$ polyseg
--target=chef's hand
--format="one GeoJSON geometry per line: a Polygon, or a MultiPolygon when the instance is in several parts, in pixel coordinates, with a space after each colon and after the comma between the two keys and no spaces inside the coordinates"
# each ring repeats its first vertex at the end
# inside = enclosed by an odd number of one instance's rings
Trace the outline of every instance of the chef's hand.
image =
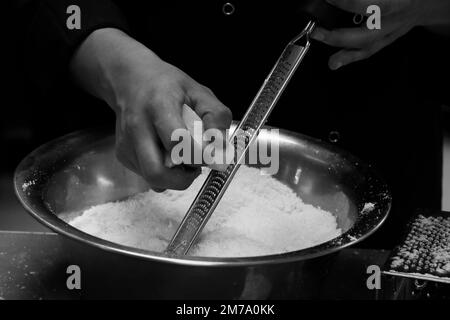
{"type": "Polygon", "coordinates": [[[344,28],[329,30],[319,27],[312,33],[312,38],[332,46],[343,48],[329,58],[329,67],[334,70],[354,62],[368,58],[393,42],[407,33],[415,26],[428,26],[444,24],[449,22],[449,5],[450,1],[446,0],[325,0],[330,4],[349,12],[358,14],[367,15],[367,8],[371,5],[379,5],[381,13],[381,29],[376,29],[370,30],[364,22],[360,27],[350,28],[344,28]]]}
{"type": "Polygon", "coordinates": [[[116,156],[128,168],[144,177],[153,189],[159,191],[166,189],[186,189],[200,173],[200,169],[177,166],[170,168],[165,165],[165,155],[169,153],[177,142],[171,141],[171,134],[176,129],[186,129],[182,116],[182,107],[185,103],[192,107],[202,120],[204,129],[214,128],[225,130],[229,128],[232,118],[230,110],[221,103],[208,88],[201,85],[177,68],[163,61],[147,48],[117,29],[101,29],[92,33],[82,44],[72,59],[71,66],[72,73],[77,81],[86,89],[98,97],[105,100],[116,112],[116,156]]]}

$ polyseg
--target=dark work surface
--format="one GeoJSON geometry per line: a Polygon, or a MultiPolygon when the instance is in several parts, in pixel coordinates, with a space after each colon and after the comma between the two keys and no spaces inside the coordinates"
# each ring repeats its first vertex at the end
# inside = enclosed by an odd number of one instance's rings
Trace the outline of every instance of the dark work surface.
{"type": "Polygon", "coordinates": [[[35,232],[49,232],[50,230],[33,218],[23,207],[20,203],[14,192],[13,179],[13,172],[4,172],[0,174],[0,230],[35,232]]]}
{"type": "MultiPolygon", "coordinates": [[[[76,260],[63,237],[52,233],[0,232],[0,299],[83,299],[83,289],[71,291],[67,289],[66,284],[67,275],[66,270],[69,265],[73,264],[76,260]]],[[[367,289],[366,282],[368,276],[366,272],[368,265],[377,265],[382,267],[390,251],[362,249],[345,249],[340,252],[323,284],[323,299],[375,299],[381,293],[367,289]]],[[[382,295],[386,297],[386,292],[382,295]]]]}
{"type": "Polygon", "coordinates": [[[66,275],[66,269],[69,264],[68,255],[60,236],[52,233],[7,232],[0,232],[0,299],[70,299],[77,298],[77,294],[67,289],[65,281],[66,275]]]}

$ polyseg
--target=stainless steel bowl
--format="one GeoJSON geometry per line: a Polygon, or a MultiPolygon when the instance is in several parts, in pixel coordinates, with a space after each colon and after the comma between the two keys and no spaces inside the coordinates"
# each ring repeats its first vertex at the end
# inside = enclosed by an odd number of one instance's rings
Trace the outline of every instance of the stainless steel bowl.
{"type": "MultiPolygon", "coordinates": [[[[226,298],[315,297],[321,280],[328,269],[324,261],[329,261],[333,253],[366,238],[380,226],[387,217],[391,204],[391,196],[388,186],[372,167],[344,151],[318,140],[302,135],[282,130],[279,135],[280,169],[275,177],[293,189],[305,202],[318,206],[335,214],[339,227],[344,231],[341,236],[314,247],[284,254],[243,258],[169,257],[163,254],[124,246],[97,238],[72,227],[61,219],[61,215],[75,214],[94,205],[121,199],[147,189],[147,184],[140,178],[120,165],[114,157],[114,135],[108,130],[97,129],[72,133],[45,144],[31,153],[19,164],[14,177],[15,188],[18,198],[29,213],[45,225],[74,241],[68,241],[73,254],[73,263],[83,265],[85,278],[89,278],[87,291],[94,296],[129,297],[174,298],[226,298]],[[109,290],[112,278],[117,289],[119,283],[127,289],[109,290]]],[[[259,137],[259,142],[274,138],[270,134],[259,137]]]]}

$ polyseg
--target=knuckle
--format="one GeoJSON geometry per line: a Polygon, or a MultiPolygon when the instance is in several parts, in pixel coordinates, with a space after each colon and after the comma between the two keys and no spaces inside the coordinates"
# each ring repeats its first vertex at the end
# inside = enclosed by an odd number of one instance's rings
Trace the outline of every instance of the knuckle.
{"type": "Polygon", "coordinates": [[[210,95],[215,96],[213,92],[209,87],[202,85],[200,85],[203,90],[210,95]]]}
{"type": "Polygon", "coordinates": [[[220,129],[227,129],[231,123],[232,121],[232,113],[230,109],[224,105],[220,103],[214,106],[214,108],[205,116],[206,121],[210,122],[210,124],[216,126],[220,129]]]}
{"type": "Polygon", "coordinates": [[[180,87],[180,83],[182,83],[183,79],[181,78],[183,78],[180,74],[173,72],[172,72],[160,76],[158,79],[157,86],[159,90],[157,91],[163,91],[170,92],[175,88],[176,88],[180,87]]]}
{"type": "Polygon", "coordinates": [[[175,81],[174,80],[174,76],[171,76],[167,74],[163,74],[165,75],[161,75],[158,79],[158,83],[157,81],[159,87],[162,88],[168,88],[172,87],[175,81]]]}
{"type": "Polygon", "coordinates": [[[155,93],[154,97],[151,101],[151,106],[149,107],[149,111],[153,111],[156,113],[157,110],[161,110],[163,108],[169,108],[173,106],[178,105],[184,100],[184,93],[180,85],[177,84],[170,88],[164,88],[159,90],[155,93]]]}

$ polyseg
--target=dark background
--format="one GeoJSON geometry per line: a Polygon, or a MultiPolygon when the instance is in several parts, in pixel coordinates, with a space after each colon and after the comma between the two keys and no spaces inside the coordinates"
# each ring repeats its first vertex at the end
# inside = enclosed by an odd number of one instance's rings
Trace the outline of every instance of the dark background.
{"type": "MultiPolygon", "coordinates": [[[[422,116],[415,106],[409,104],[410,100],[432,101],[435,105],[445,105],[450,100],[448,74],[449,66],[449,40],[432,36],[421,29],[416,29],[367,61],[356,63],[336,72],[328,71],[327,60],[334,49],[315,43],[269,121],[270,124],[311,135],[326,140],[330,129],[342,118],[360,119],[356,114],[362,112],[368,100],[375,100],[378,104],[376,112],[382,114],[381,118],[370,112],[366,116],[377,117],[367,122],[381,121],[385,118],[404,118],[422,116]],[[302,113],[319,122],[316,126],[302,125],[302,113]],[[397,110],[391,110],[393,100],[397,110]]],[[[124,6],[124,11],[133,11],[133,20],[129,21],[134,36],[145,43],[151,42],[156,53],[169,62],[173,63],[200,82],[210,87],[223,102],[233,110],[235,119],[240,119],[286,42],[300,30],[306,20],[302,16],[278,18],[277,23],[268,23],[274,16],[284,16],[288,14],[275,6],[259,5],[237,6],[236,14],[226,18],[220,10],[222,1],[197,1],[175,10],[162,6],[159,22],[157,12],[149,19],[151,8],[148,1],[139,1],[130,6],[124,6]],[[170,27],[165,21],[168,10],[173,18],[181,22],[170,27]],[[245,60],[246,68],[237,73],[233,67],[237,61],[245,60]],[[191,34],[185,34],[178,28],[189,21],[191,34]],[[193,17],[186,17],[186,9],[198,14],[193,17]],[[160,29],[153,32],[146,31],[155,25],[160,29]],[[205,39],[219,39],[205,44],[205,39]],[[232,20],[228,25],[222,21],[214,22],[220,20],[232,20]],[[220,23],[226,27],[217,27],[220,23]]],[[[0,168],[12,169],[22,157],[32,149],[50,139],[72,131],[114,121],[114,115],[105,104],[92,98],[73,87],[68,79],[54,88],[50,94],[37,91],[32,72],[25,68],[23,48],[19,46],[23,42],[24,22],[24,13],[6,9],[4,17],[2,61],[3,65],[2,106],[0,140],[4,150],[8,150],[7,156],[0,159],[0,168]]],[[[443,121],[445,126],[450,127],[449,121],[443,121]]],[[[364,151],[358,155],[364,157],[364,151]]]]}

